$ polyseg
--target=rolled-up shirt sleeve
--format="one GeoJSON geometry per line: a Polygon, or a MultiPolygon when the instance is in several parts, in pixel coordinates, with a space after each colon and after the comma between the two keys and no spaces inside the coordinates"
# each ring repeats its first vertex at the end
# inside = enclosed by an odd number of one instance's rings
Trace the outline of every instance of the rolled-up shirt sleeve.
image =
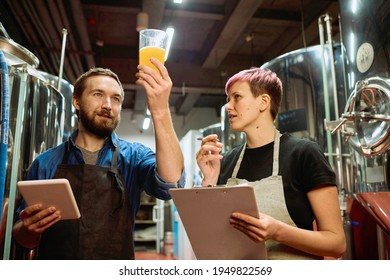
{"type": "Polygon", "coordinates": [[[183,168],[182,173],[180,178],[178,182],[169,183],[165,182],[159,175],[157,171],[156,169],[155,172],[156,181],[158,185],[167,189],[172,188],[183,188],[185,185],[185,171],[183,168]]]}

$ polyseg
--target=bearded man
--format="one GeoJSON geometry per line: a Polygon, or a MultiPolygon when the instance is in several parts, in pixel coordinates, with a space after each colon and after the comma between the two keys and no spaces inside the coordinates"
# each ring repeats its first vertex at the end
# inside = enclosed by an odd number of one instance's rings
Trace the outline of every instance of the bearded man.
{"type": "Polygon", "coordinates": [[[37,249],[37,259],[134,259],[133,230],[135,217],[140,204],[140,196],[143,191],[150,195],[163,200],[170,200],[169,187],[184,187],[184,158],[174,130],[168,104],[172,83],[166,68],[158,60],[151,58],[160,73],[146,66],[138,66],[137,83],[145,89],[147,97],[147,104],[154,124],[156,152],[140,143],[129,142],[122,139],[114,132],[119,123],[124,96],[123,88],[117,75],[108,69],[94,68],[81,75],[75,83],[72,101],[78,115],[78,129],[63,143],[39,155],[30,166],[26,180],[65,178],[69,180],[81,214],[80,220],[62,220],[60,211],[54,207],[43,208],[41,204],[27,206],[23,200],[16,213],[18,218],[13,228],[13,237],[17,245],[27,249],[37,249]]]}

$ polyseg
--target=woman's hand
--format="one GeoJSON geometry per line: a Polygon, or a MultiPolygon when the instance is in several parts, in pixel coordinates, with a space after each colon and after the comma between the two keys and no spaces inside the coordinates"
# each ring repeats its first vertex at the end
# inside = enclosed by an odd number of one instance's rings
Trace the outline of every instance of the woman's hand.
{"type": "Polygon", "coordinates": [[[265,214],[259,213],[259,219],[245,214],[235,212],[231,214],[230,223],[236,228],[245,234],[255,242],[262,242],[271,239],[278,242],[314,255],[341,258],[346,249],[346,242],[344,230],[343,231],[340,209],[338,201],[338,192],[336,186],[322,186],[311,190],[307,195],[316,218],[317,230],[309,230],[290,225],[265,214]]]}
{"type": "Polygon", "coordinates": [[[230,223],[235,228],[246,234],[249,238],[258,243],[263,242],[269,239],[277,239],[276,236],[281,222],[275,219],[270,216],[260,213],[259,214],[260,218],[256,218],[252,216],[237,212],[233,212],[230,219],[230,223]]]}
{"type": "Polygon", "coordinates": [[[196,154],[197,163],[204,177],[201,185],[216,185],[220,171],[220,160],[224,157],[218,153],[222,152],[221,151],[223,144],[218,140],[218,136],[216,134],[212,134],[207,136],[202,139],[202,143],[200,148],[196,154]]]}

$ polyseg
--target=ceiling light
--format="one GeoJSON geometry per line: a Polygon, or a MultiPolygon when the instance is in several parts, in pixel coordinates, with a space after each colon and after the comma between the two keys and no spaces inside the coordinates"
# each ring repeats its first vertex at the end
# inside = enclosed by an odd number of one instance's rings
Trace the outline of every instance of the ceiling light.
{"type": "Polygon", "coordinates": [[[96,41],[96,45],[100,47],[103,47],[104,45],[104,41],[99,39],[96,41]]]}
{"type": "Polygon", "coordinates": [[[167,45],[166,50],[165,58],[164,60],[166,61],[168,57],[172,41],[174,33],[174,28],[170,27],[166,29],[166,33],[168,37],[167,45]]]}
{"type": "Polygon", "coordinates": [[[150,119],[147,115],[144,119],[143,124],[143,128],[142,126],[143,130],[147,130],[149,127],[150,123],[150,119]]]}
{"type": "Polygon", "coordinates": [[[252,34],[250,34],[246,36],[245,41],[248,42],[252,41],[254,37],[254,35],[252,34]]]}
{"type": "Polygon", "coordinates": [[[173,0],[174,3],[181,4],[182,2],[182,0],[173,0]]]}

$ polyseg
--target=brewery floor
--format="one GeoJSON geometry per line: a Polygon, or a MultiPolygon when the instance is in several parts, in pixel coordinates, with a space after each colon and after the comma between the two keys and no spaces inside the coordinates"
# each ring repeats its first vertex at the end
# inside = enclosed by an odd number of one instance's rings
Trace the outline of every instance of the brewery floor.
{"type": "MultiPolygon", "coordinates": [[[[163,254],[161,254],[154,252],[141,251],[137,251],[136,253],[135,251],[135,260],[175,260],[175,258],[174,256],[170,257],[163,254]]],[[[328,257],[323,258],[326,260],[335,260],[334,258],[328,257]]]]}
{"type": "Polygon", "coordinates": [[[163,254],[160,254],[155,252],[137,251],[139,252],[135,252],[135,260],[172,260],[176,259],[174,257],[170,257],[163,254]]]}

